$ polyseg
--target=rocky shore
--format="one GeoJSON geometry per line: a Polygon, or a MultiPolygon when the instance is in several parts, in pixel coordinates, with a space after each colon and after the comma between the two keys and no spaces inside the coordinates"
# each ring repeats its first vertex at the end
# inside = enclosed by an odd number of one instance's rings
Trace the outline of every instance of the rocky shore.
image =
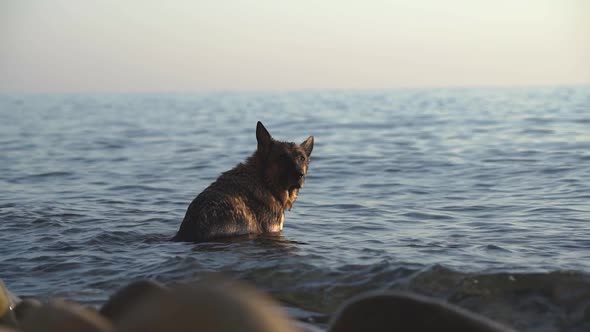
{"type": "MultiPolygon", "coordinates": [[[[290,318],[274,300],[250,286],[230,281],[210,280],[168,287],[153,281],[146,280],[132,283],[116,292],[99,308],[87,307],[73,301],[59,298],[42,301],[32,298],[21,299],[14,295],[0,282],[0,332],[19,331],[29,332],[78,331],[100,332],[119,331],[145,332],[178,331],[200,331],[223,332],[235,331],[254,332],[291,332],[300,331],[317,332],[321,330],[316,327],[290,318]]],[[[326,332],[381,331],[456,331],[495,332],[511,330],[487,319],[449,304],[413,294],[394,292],[380,292],[361,295],[343,304],[335,314],[326,332]]]]}

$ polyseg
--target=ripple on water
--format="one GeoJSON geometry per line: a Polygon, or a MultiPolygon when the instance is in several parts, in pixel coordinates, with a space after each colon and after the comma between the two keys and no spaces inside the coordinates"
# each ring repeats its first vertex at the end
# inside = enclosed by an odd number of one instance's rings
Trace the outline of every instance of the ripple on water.
{"type": "Polygon", "coordinates": [[[588,195],[590,191],[590,142],[587,131],[590,90],[586,87],[559,89],[455,89],[346,92],[232,93],[189,95],[52,96],[0,97],[0,140],[3,146],[0,155],[0,268],[2,280],[19,295],[65,296],[96,306],[115,290],[134,280],[149,278],[168,283],[191,281],[215,272],[251,282],[270,293],[302,318],[324,327],[331,313],[345,300],[359,292],[382,289],[409,290],[447,300],[523,330],[586,330],[588,323],[590,254],[588,195]],[[260,119],[277,138],[300,141],[313,134],[317,138],[307,181],[292,211],[287,212],[284,231],[280,236],[244,238],[197,244],[168,242],[179,226],[189,202],[219,174],[244,160],[256,147],[254,128],[260,119]]]}

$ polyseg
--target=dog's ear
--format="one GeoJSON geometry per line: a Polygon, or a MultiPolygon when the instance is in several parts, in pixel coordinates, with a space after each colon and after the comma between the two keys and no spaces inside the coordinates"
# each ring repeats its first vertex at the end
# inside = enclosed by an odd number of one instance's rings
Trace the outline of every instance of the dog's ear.
{"type": "Polygon", "coordinates": [[[311,155],[313,149],[314,141],[314,137],[312,136],[310,136],[300,145],[304,150],[309,158],[310,154],[311,155]]]}
{"type": "Polygon", "coordinates": [[[272,142],[272,138],[270,134],[264,126],[259,120],[257,123],[256,134],[256,136],[258,144],[258,150],[267,150],[270,146],[272,142]]]}

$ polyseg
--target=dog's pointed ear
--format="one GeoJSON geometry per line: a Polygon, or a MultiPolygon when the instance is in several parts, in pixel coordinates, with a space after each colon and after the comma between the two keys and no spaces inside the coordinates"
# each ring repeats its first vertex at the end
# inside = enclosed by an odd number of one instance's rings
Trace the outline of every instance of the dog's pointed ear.
{"type": "Polygon", "coordinates": [[[270,134],[264,126],[259,120],[257,123],[256,134],[256,136],[258,144],[258,149],[261,150],[265,150],[269,148],[272,142],[272,138],[270,134]]]}
{"type": "Polygon", "coordinates": [[[312,136],[310,136],[300,145],[304,150],[309,158],[310,154],[311,155],[313,149],[314,141],[314,137],[312,136]]]}

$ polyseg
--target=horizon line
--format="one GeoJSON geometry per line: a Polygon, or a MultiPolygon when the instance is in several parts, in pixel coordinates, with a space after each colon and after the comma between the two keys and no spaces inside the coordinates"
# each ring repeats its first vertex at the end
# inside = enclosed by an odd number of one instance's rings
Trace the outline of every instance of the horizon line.
{"type": "Polygon", "coordinates": [[[179,95],[202,94],[234,94],[278,93],[330,92],[367,92],[417,90],[468,90],[491,89],[532,89],[555,88],[590,88],[590,81],[582,83],[559,83],[505,84],[485,84],[463,85],[435,85],[413,86],[379,87],[364,87],[360,88],[354,87],[350,88],[336,87],[284,88],[214,88],[200,89],[142,90],[81,90],[77,91],[73,90],[53,91],[0,91],[0,96],[4,97],[11,96],[43,96],[76,95],[120,95],[175,94],[179,95]]]}

